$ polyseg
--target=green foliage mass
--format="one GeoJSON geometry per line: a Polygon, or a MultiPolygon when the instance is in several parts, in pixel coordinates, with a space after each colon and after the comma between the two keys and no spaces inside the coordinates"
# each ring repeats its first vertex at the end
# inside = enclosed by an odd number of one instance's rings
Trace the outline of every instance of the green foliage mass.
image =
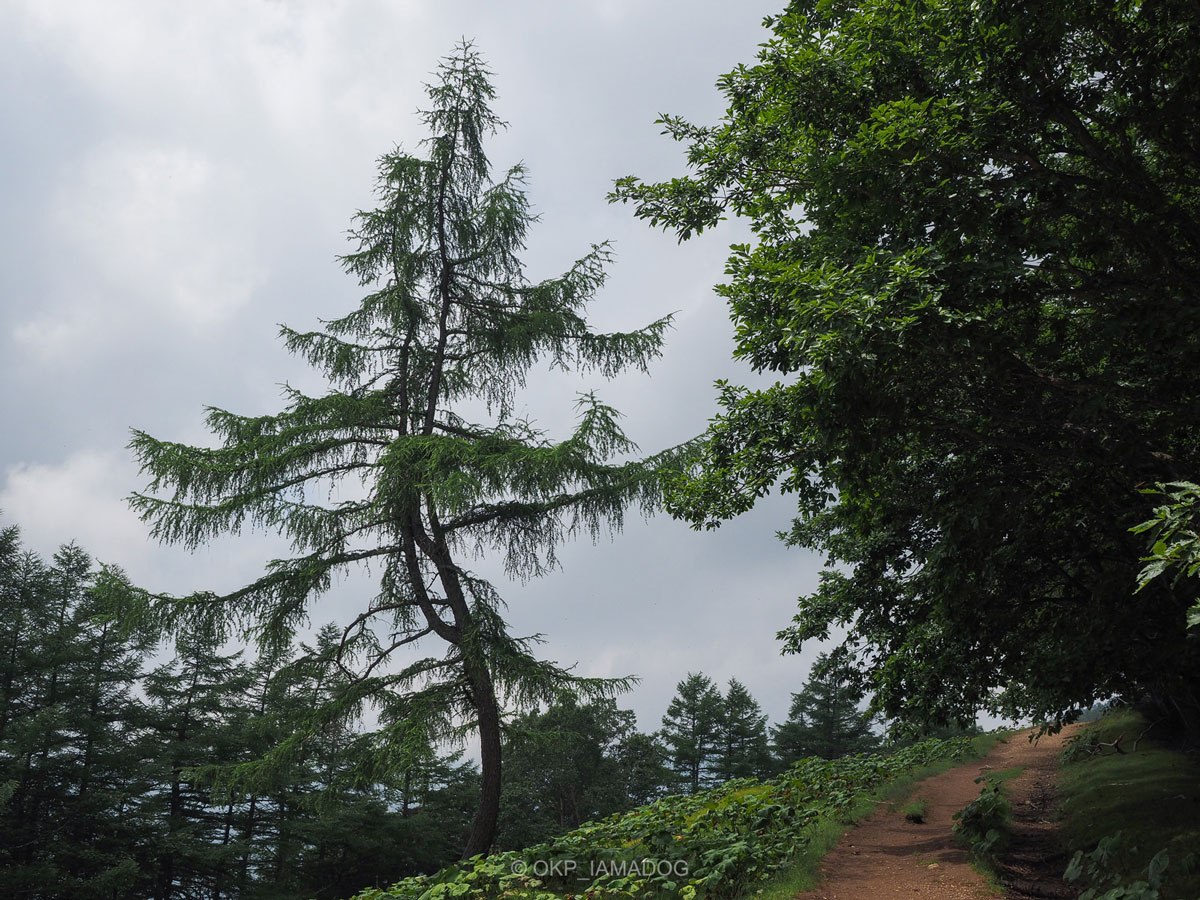
{"type": "Polygon", "coordinates": [[[684,239],[733,215],[749,221],[754,241],[733,248],[721,287],[736,326],[737,356],[780,380],[758,391],[726,384],[701,457],[673,494],[672,510],[698,526],[715,527],[777,486],[796,495],[800,512],[786,540],[821,550],[835,563],[781,636],[789,650],[844,628],[846,648],[862,656],[879,706],[891,717],[938,721],[969,718],[976,708],[1054,719],[1112,694],[1149,694],[1200,729],[1200,659],[1185,635],[1198,584],[1156,578],[1132,599],[1146,545],[1130,528],[1151,518],[1154,501],[1141,491],[1155,484],[1200,481],[1200,119],[1200,5],[1188,2],[1136,3],[1081,0],[1039,6],[967,0],[794,1],[766,23],[772,31],[753,65],[740,66],[719,81],[727,112],[714,127],[665,116],[664,132],[687,147],[688,175],[656,184],[622,178],[612,196],[684,239]]]}
{"type": "Polygon", "coordinates": [[[789,863],[805,845],[809,826],[825,817],[839,818],[862,794],[915,767],[968,754],[972,746],[967,738],[947,740],[933,739],[888,755],[858,756],[829,761],[816,758],[802,760],[781,776],[765,782],[741,779],[693,796],[670,796],[647,806],[586,825],[556,839],[525,850],[469,859],[435,875],[404,880],[385,890],[370,890],[358,895],[358,900],[435,900],[452,897],[527,900],[557,900],[572,898],[733,898],[762,883],[789,863]]]}
{"type": "MultiPolygon", "coordinates": [[[[1143,560],[1146,564],[1138,578],[1139,591],[1162,574],[1173,571],[1176,581],[1182,577],[1195,577],[1200,571],[1200,486],[1190,482],[1174,482],[1146,490],[1147,495],[1164,497],[1168,502],[1154,508],[1154,517],[1132,528],[1135,533],[1149,533],[1150,555],[1143,560]]],[[[1187,622],[1193,642],[1200,640],[1200,599],[1188,612],[1187,622]]]]}
{"type": "Polygon", "coordinates": [[[617,708],[615,701],[607,697],[581,704],[568,694],[543,712],[531,712],[513,719],[506,727],[505,770],[497,844],[499,849],[519,849],[562,834],[589,821],[637,806],[659,795],[670,774],[663,763],[664,749],[650,738],[637,732],[634,712],[617,708]]]}

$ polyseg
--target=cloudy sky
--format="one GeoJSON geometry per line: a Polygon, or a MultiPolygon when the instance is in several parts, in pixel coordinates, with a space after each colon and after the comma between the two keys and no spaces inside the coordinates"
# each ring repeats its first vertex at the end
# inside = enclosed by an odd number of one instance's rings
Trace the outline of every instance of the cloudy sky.
{"type": "MultiPolygon", "coordinates": [[[[720,280],[727,244],[745,237],[735,224],[682,246],[603,199],[614,178],[631,173],[653,179],[682,173],[682,154],[652,123],[661,112],[712,122],[722,111],[715,78],[753,55],[777,2],[706,0],[357,0],[208,0],[200,4],[143,0],[0,0],[0,385],[0,509],[5,523],[18,522],[30,547],[46,554],[72,538],[152,590],[228,589],[249,581],[284,547],[270,534],[223,540],[194,554],[152,543],[123,498],[144,486],[126,446],[131,426],[165,439],[205,444],[204,405],[254,414],[279,410],[281,382],[319,392],[322,384],[276,340],[278,322],[304,329],[353,307],[360,295],[336,263],[354,210],[370,206],[376,157],[398,144],[414,150],[423,133],[414,112],[424,101],[422,84],[460,36],[474,39],[495,73],[499,113],[512,126],[489,147],[494,164],[527,163],[532,201],[543,217],[526,255],[530,277],[556,275],[595,241],[613,239],[618,259],[591,312],[598,328],[632,328],[675,310],[678,322],[653,373],[599,384],[538,377],[522,409],[552,433],[565,434],[576,390],[591,387],[625,414],[628,433],[650,452],[699,433],[715,409],[713,379],[749,377],[730,360],[732,328],[711,286],[720,280]]],[[[773,532],[787,525],[790,501],[776,497],[716,532],[696,533],[665,517],[631,521],[615,541],[564,547],[561,571],[532,584],[502,584],[515,633],[545,633],[544,655],[591,675],[640,675],[643,684],[624,699],[648,730],[656,727],[677,682],[691,670],[744,681],[774,721],[782,720],[815,652],[782,658],[773,634],[791,617],[797,595],[814,587],[821,560],[779,544],[773,532]]],[[[350,583],[315,605],[313,622],[346,620],[363,593],[350,583]]]]}

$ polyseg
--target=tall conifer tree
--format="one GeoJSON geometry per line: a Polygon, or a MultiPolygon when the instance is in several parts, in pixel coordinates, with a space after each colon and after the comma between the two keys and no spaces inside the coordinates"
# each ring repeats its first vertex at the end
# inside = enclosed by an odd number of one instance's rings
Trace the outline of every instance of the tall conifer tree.
{"type": "Polygon", "coordinates": [[[662,720],[662,738],[668,749],[672,767],[682,787],[691,794],[714,783],[723,715],[723,698],[711,679],[701,673],[690,673],[687,677],[677,685],[677,696],[672,699],[662,720]]]}
{"type": "Polygon", "coordinates": [[[219,894],[232,886],[232,873],[239,854],[229,841],[221,838],[228,821],[205,783],[195,776],[194,769],[230,757],[242,714],[241,698],[249,691],[251,680],[248,667],[239,660],[240,652],[223,656],[210,636],[180,637],[176,642],[176,657],[147,675],[143,684],[149,703],[145,752],[154,762],[159,785],[147,809],[159,827],[154,868],[153,900],[174,900],[185,897],[219,894]]]}
{"type": "Polygon", "coordinates": [[[275,415],[245,416],[210,408],[207,421],[223,445],[212,449],[162,442],[139,430],[131,443],[150,481],[149,491],[131,499],[159,539],[193,547],[249,524],[278,530],[290,537],[295,556],[272,562],[263,577],[223,597],[202,593],[161,604],[176,625],[243,624],[267,644],[283,644],[338,573],[365,562],[380,576],[378,592],[343,630],[337,657],[357,674],[327,715],[344,715],[368,697],[383,703],[380,760],[403,767],[407,749],[475,727],[481,741],[482,796],[465,854],[485,852],[493,840],[500,792],[501,721],[506,700],[519,705],[556,698],[563,689],[599,695],[618,685],[578,678],[532,655],[528,642],[513,638],[502,620],[498,592],[461,565],[472,553],[499,552],[509,573],[524,580],[553,566],[556,544],[579,531],[592,536],[618,526],[629,503],[657,504],[658,482],[673,453],[644,461],[608,462],[635,450],[618,425],[618,414],[589,394],[580,400],[578,425],[567,439],[554,443],[514,411],[515,397],[535,363],[613,375],[631,366],[642,369],[658,354],[668,319],[625,334],[596,334],[582,316],[583,307],[603,282],[609,250],[596,245],[559,277],[531,283],[518,257],[534,217],[525,193],[526,170],[518,164],[494,182],[482,142],[504,125],[490,107],[495,93],[477,52],[466,42],[441,64],[422,118],[430,133],[423,158],[396,151],[380,158],[377,208],[357,214],[351,236],[357,248],[342,261],[367,291],[358,308],[314,331],[281,330],[287,346],[326,373],[332,389],[321,397],[286,388],[287,409],[275,415]],[[385,661],[428,637],[445,650],[389,668],[385,661]],[[360,482],[362,498],[322,504],[330,483],[360,482]],[[488,415],[485,425],[470,422],[467,409],[488,415]]]}
{"type": "MultiPolygon", "coordinates": [[[[0,896],[39,898],[127,897],[140,894],[146,827],[139,810],[150,787],[135,738],[139,705],[132,695],[148,645],[140,635],[127,633],[116,626],[119,599],[97,588],[91,558],[75,544],[61,547],[49,565],[34,553],[21,551],[17,528],[0,529],[0,896]]],[[[119,583],[122,577],[114,571],[108,583],[119,583]]]]}
{"type": "Polygon", "coordinates": [[[788,765],[802,758],[815,755],[830,759],[861,752],[871,752],[879,747],[879,739],[872,729],[873,715],[862,707],[864,693],[858,686],[857,674],[844,659],[823,652],[815,661],[808,682],[800,692],[794,694],[787,721],[773,730],[776,755],[783,764],[788,765]]]}
{"type": "Polygon", "coordinates": [[[766,718],[759,704],[739,680],[731,678],[725,695],[722,699],[722,716],[718,742],[716,767],[723,781],[737,778],[765,776],[772,766],[768,745],[766,718]]]}

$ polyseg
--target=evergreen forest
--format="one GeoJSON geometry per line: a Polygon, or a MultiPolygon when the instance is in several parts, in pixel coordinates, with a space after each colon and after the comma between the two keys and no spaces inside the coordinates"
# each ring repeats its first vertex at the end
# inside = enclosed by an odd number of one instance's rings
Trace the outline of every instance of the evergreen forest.
{"type": "MultiPolygon", "coordinates": [[[[316,733],[254,789],[238,789],[234,773],[259,764],[307,723],[312,708],[346,687],[347,675],[336,663],[341,628],[324,625],[311,645],[301,643],[269,653],[225,647],[201,634],[179,635],[165,645],[134,622],[122,573],[100,568],[81,547],[68,543],[48,561],[23,547],[17,525],[6,525],[0,539],[0,896],[46,898],[339,898],[410,876],[436,872],[460,857],[479,798],[478,764],[431,743],[399,772],[368,771],[372,737],[362,721],[345,721],[316,733]]],[[[800,689],[788,720],[771,730],[753,697],[734,679],[723,692],[703,674],[689,673],[681,682],[657,732],[639,732],[634,715],[607,698],[584,702],[569,694],[506,723],[505,772],[495,849],[518,850],[541,843],[593,820],[735,779],[774,776],[795,759],[816,755],[831,758],[876,748],[881,743],[860,695],[847,682],[820,676],[800,689]]]]}

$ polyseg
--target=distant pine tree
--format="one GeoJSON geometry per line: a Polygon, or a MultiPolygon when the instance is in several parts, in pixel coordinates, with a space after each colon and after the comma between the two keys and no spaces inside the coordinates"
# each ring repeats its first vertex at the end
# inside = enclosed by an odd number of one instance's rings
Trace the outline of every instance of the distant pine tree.
{"type": "Polygon", "coordinates": [[[869,752],[878,748],[880,740],[872,729],[872,716],[861,708],[864,696],[846,662],[832,659],[828,654],[821,654],[813,665],[808,683],[799,693],[793,694],[788,719],[773,731],[774,752],[779,762],[785,766],[807,756],[817,756],[830,759],[861,752],[869,752]]]}
{"type": "Polygon", "coordinates": [[[767,732],[767,718],[757,701],[752,697],[744,685],[736,679],[730,679],[727,692],[723,699],[715,767],[722,781],[745,777],[760,777],[769,773],[773,766],[767,732]]]}
{"type": "Polygon", "coordinates": [[[234,743],[245,710],[243,701],[252,683],[249,667],[240,660],[241,653],[222,654],[211,637],[202,635],[180,636],[176,641],[176,657],[147,674],[144,685],[149,705],[143,751],[154,763],[159,787],[147,805],[147,814],[160,832],[154,864],[153,900],[221,895],[232,887],[242,852],[231,839],[232,827],[225,809],[214,800],[209,784],[195,776],[193,770],[229,759],[236,752],[234,743]]]}
{"type": "Polygon", "coordinates": [[[724,701],[712,680],[700,673],[690,673],[687,677],[677,685],[677,696],[672,699],[662,720],[661,738],[668,749],[669,764],[681,789],[693,794],[719,780],[718,764],[724,701]]]}

